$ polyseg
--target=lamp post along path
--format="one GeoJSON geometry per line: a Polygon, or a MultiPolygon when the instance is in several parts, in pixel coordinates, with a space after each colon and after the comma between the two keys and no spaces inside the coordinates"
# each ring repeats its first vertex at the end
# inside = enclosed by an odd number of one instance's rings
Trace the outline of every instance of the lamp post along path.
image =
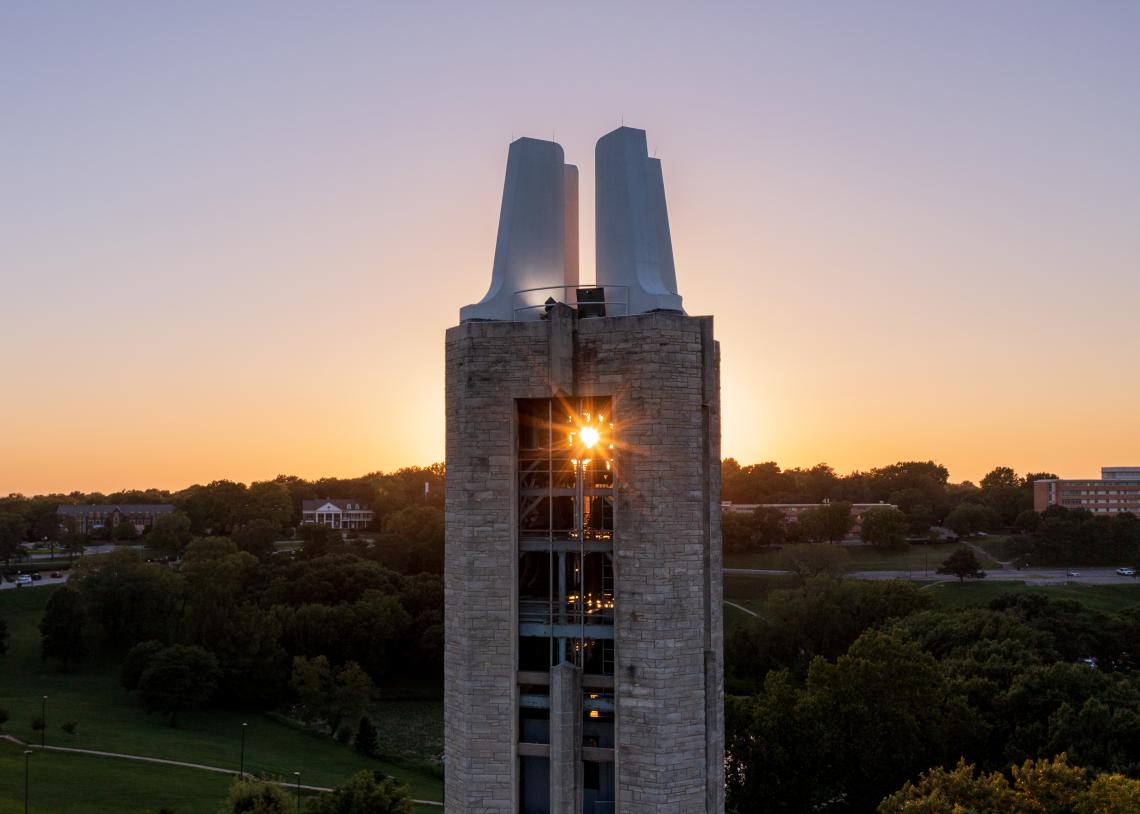
{"type": "Polygon", "coordinates": [[[31,750],[25,750],[24,753],[25,759],[24,810],[25,814],[28,814],[29,808],[29,773],[31,750]]]}

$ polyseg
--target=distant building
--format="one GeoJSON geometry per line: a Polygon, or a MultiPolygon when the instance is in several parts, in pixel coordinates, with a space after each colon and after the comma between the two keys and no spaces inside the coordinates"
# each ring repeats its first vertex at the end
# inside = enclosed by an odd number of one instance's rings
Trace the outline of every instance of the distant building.
{"type": "Polygon", "coordinates": [[[369,506],[346,499],[327,499],[303,500],[303,511],[302,524],[321,524],[335,529],[350,530],[360,530],[368,528],[373,520],[374,514],[369,506]]]}
{"type": "Polygon", "coordinates": [[[1050,506],[1058,505],[1070,509],[1082,508],[1099,515],[1113,516],[1127,512],[1140,515],[1140,467],[1101,467],[1101,479],[1062,479],[1036,480],[1033,485],[1035,511],[1042,512],[1050,506]]]}
{"type": "Polygon", "coordinates": [[[56,509],[61,527],[85,535],[108,526],[113,528],[123,522],[133,522],[137,533],[141,533],[153,525],[155,518],[172,513],[176,507],[170,504],[83,504],[79,505],[61,505],[56,509]]]}
{"type": "MultiPolygon", "coordinates": [[[[806,511],[825,505],[824,503],[766,504],[735,504],[730,501],[721,501],[722,511],[730,513],[749,513],[758,508],[769,508],[776,509],[782,512],[787,522],[797,522],[799,515],[806,511]]],[[[856,538],[860,536],[863,517],[867,511],[885,508],[898,508],[894,504],[882,503],[853,503],[850,508],[854,521],[848,537],[856,538]]]]}

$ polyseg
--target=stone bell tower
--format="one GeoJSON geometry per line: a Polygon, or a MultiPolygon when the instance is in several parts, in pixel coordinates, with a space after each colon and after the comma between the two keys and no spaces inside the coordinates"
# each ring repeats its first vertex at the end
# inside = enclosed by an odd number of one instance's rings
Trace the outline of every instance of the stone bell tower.
{"type": "Polygon", "coordinates": [[[481,302],[465,307],[446,339],[447,485],[445,604],[445,804],[447,813],[588,814],[667,812],[722,814],[724,808],[722,591],[721,587],[719,354],[711,318],[685,315],[676,283],[660,163],[646,155],[644,131],[622,128],[601,138],[597,148],[597,284],[577,281],[577,174],[554,143],[523,138],[511,144],[491,287],[481,302]]]}

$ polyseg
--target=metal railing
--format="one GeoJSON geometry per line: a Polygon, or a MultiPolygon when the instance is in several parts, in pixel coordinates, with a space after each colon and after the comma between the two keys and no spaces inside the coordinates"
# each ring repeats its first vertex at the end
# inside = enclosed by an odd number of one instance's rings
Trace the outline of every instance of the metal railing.
{"type": "Polygon", "coordinates": [[[623,285],[584,284],[540,287],[515,291],[512,298],[512,309],[513,321],[525,321],[543,318],[553,305],[560,303],[568,305],[579,312],[579,318],[626,316],[630,313],[630,287],[623,285]]]}

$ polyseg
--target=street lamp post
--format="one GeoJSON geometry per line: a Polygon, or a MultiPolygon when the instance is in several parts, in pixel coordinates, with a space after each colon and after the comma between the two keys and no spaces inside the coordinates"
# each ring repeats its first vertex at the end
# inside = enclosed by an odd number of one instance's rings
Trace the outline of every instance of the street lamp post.
{"type": "Polygon", "coordinates": [[[301,772],[295,770],[294,774],[296,781],[296,812],[299,814],[301,803],[301,772]]]}
{"type": "Polygon", "coordinates": [[[29,806],[29,770],[31,750],[24,750],[25,760],[25,772],[24,795],[24,810],[25,814],[28,814],[29,806]]]}
{"type": "Polygon", "coordinates": [[[239,777],[244,778],[244,764],[245,742],[246,731],[248,724],[244,722],[241,725],[241,743],[240,754],[239,773],[239,777]]]}
{"type": "Polygon", "coordinates": [[[46,731],[47,727],[46,714],[46,701],[48,697],[45,695],[42,696],[41,713],[41,750],[46,746],[46,731]]]}

